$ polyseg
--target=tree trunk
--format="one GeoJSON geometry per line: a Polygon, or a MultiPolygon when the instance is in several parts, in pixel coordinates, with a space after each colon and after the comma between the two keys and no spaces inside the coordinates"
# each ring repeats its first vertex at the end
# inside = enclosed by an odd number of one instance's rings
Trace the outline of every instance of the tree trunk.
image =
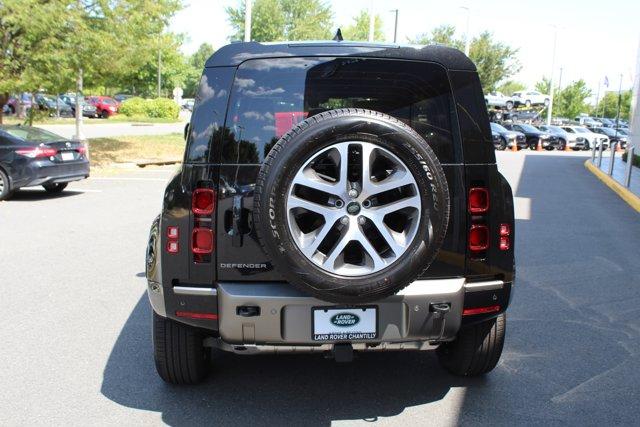
{"type": "Polygon", "coordinates": [[[6,93],[0,93],[0,125],[3,124],[3,110],[4,106],[8,103],[9,98],[9,94],[5,92],[6,93]]]}

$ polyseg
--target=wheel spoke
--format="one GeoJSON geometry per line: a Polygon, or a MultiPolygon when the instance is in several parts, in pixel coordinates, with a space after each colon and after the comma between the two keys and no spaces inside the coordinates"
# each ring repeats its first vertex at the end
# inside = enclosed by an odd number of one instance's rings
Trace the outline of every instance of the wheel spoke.
{"type": "Polygon", "coordinates": [[[343,251],[347,245],[352,239],[352,234],[349,229],[347,231],[333,248],[327,255],[322,265],[326,269],[330,269],[332,272],[335,268],[335,263],[338,257],[343,251]]]}
{"type": "Polygon", "coordinates": [[[312,168],[307,168],[299,171],[296,175],[293,180],[293,184],[319,190],[334,195],[338,193],[338,183],[332,183],[320,177],[312,168]]]}
{"type": "Polygon", "coordinates": [[[370,183],[371,187],[370,193],[367,195],[371,196],[391,190],[398,189],[407,185],[413,184],[415,182],[411,174],[407,171],[397,171],[385,179],[381,181],[376,183],[372,182],[370,183]]]}
{"type": "Polygon", "coordinates": [[[337,214],[338,210],[336,208],[316,203],[293,195],[288,198],[288,207],[289,211],[296,208],[302,208],[312,212],[318,213],[324,217],[326,222],[328,217],[331,217],[337,214]]]}
{"type": "Polygon", "coordinates": [[[415,195],[405,198],[399,200],[391,203],[376,207],[370,209],[370,211],[378,215],[379,217],[383,217],[388,214],[394,212],[398,211],[405,208],[414,208],[420,210],[421,206],[420,196],[415,195]]]}
{"type": "Polygon", "coordinates": [[[324,240],[329,232],[335,224],[336,219],[332,219],[334,220],[330,222],[325,222],[318,232],[311,232],[304,236],[304,241],[311,241],[300,248],[307,257],[312,258],[315,254],[317,250],[320,245],[324,240]]]}
{"type": "Polygon", "coordinates": [[[381,269],[385,267],[386,263],[381,257],[373,246],[368,239],[360,229],[356,234],[356,238],[360,243],[365,251],[373,261],[373,269],[377,270],[381,269]]]}
{"type": "Polygon", "coordinates": [[[396,257],[400,256],[406,248],[406,243],[402,234],[393,231],[385,224],[383,220],[376,216],[370,215],[369,218],[373,223],[387,244],[394,253],[396,257]],[[400,235],[402,239],[402,242],[398,242],[396,235],[400,235]]]}

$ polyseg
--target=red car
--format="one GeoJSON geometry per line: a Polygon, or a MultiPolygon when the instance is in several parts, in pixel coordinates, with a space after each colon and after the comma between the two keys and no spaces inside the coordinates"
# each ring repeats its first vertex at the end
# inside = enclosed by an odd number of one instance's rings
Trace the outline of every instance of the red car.
{"type": "Polygon", "coordinates": [[[119,105],[117,101],[110,97],[104,96],[92,96],[87,98],[87,102],[95,106],[96,108],[96,113],[98,116],[106,119],[113,115],[117,113],[119,105]]]}

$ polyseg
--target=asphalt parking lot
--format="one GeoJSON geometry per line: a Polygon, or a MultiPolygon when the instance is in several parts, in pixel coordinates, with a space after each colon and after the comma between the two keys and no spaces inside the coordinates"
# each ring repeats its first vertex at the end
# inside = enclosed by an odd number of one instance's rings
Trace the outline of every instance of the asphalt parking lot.
{"type": "Polygon", "coordinates": [[[0,203],[0,281],[2,285],[0,343],[0,424],[5,425],[113,425],[166,424],[175,425],[349,425],[370,423],[416,425],[487,424],[496,425],[533,424],[557,425],[636,424],[640,414],[640,263],[640,216],[586,170],[583,154],[498,152],[500,168],[513,185],[517,209],[517,282],[508,320],[506,347],[497,369],[485,378],[460,380],[441,371],[432,353],[363,354],[353,364],[339,365],[318,355],[240,357],[231,355],[218,355],[213,376],[202,386],[181,388],[164,385],[154,372],[150,338],[150,310],[145,296],[144,255],[148,226],[160,208],[164,183],[173,168],[143,169],[73,184],[61,196],[53,197],[40,190],[22,190],[10,201],[0,203]]]}

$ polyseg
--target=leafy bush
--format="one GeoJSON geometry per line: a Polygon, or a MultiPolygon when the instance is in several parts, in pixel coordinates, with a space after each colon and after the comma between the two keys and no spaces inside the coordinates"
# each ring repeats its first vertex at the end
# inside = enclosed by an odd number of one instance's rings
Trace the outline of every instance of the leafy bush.
{"type": "Polygon", "coordinates": [[[177,119],[179,114],[180,108],[173,100],[163,98],[149,99],[144,99],[136,97],[125,100],[118,109],[120,113],[129,117],[135,116],[139,117],[177,119]]]}

